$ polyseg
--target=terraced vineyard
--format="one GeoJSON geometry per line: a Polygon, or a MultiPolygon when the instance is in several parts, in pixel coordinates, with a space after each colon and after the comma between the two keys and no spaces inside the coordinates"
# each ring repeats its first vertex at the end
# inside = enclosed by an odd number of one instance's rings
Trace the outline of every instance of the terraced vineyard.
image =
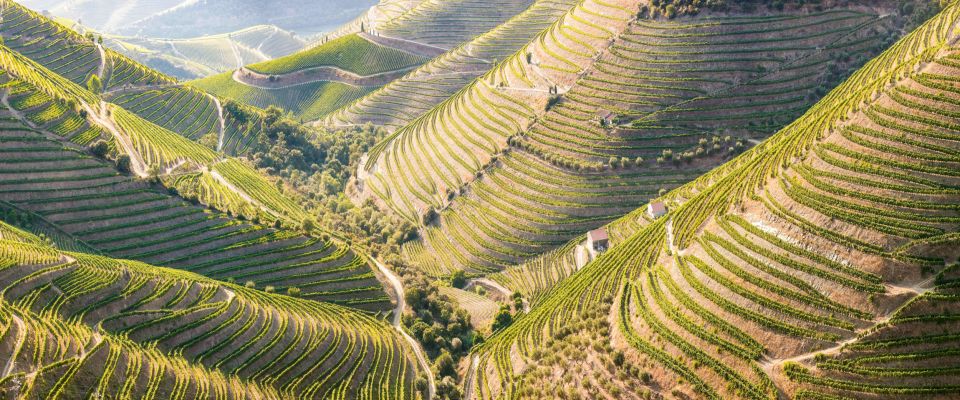
{"type": "Polygon", "coordinates": [[[330,126],[363,124],[368,122],[394,129],[400,128],[420,117],[456,93],[493,67],[495,61],[504,59],[517,51],[576,4],[575,0],[563,1],[553,1],[539,0],[532,3],[527,9],[500,25],[460,45],[421,67],[328,116],[323,123],[330,126]]]}
{"type": "Polygon", "coordinates": [[[172,79],[134,62],[118,53],[108,49],[103,49],[90,40],[70,29],[16,3],[8,0],[4,0],[0,5],[0,31],[3,35],[5,45],[77,84],[83,85],[92,74],[98,76],[106,89],[128,85],[148,85],[173,83],[172,79]]]}
{"type": "MultiPolygon", "coordinates": [[[[532,353],[544,339],[570,334],[578,329],[564,324],[595,305],[610,305],[612,323],[606,327],[615,348],[650,374],[647,385],[658,391],[697,398],[772,398],[779,394],[804,399],[951,397],[957,392],[953,331],[957,322],[953,291],[960,240],[960,195],[957,191],[960,139],[957,135],[960,65],[954,28],[960,20],[960,8],[955,3],[862,68],[799,118],[757,147],[665,196],[673,202],[667,216],[640,224],[618,221],[619,232],[634,232],[546,293],[530,313],[484,344],[478,354],[471,395],[476,398],[537,396],[538,376],[527,372],[551,367],[532,353]]],[[[588,396],[598,389],[575,383],[568,389],[588,396]]]]}
{"type": "MultiPolygon", "coordinates": [[[[424,121],[399,131],[396,142],[416,137],[417,142],[386,144],[382,163],[374,166],[378,173],[368,179],[370,190],[394,210],[418,221],[425,208],[443,209],[438,228],[427,228],[425,243],[408,247],[408,255],[437,275],[459,268],[486,273],[530,259],[598,226],[614,220],[669,189],[690,181],[747,146],[753,140],[792,120],[813,102],[816,88],[831,84],[822,65],[833,62],[837,69],[850,69],[858,63],[840,66],[847,54],[879,48],[889,31],[888,23],[875,15],[843,9],[820,13],[755,17],[707,18],[685,22],[647,22],[630,24],[597,59],[548,112],[521,106],[538,74],[570,67],[549,52],[568,50],[573,57],[584,57],[562,42],[530,53],[530,62],[516,56],[483,79],[507,79],[498,85],[474,86],[478,102],[461,101],[456,108],[439,106],[437,116],[450,115],[428,126],[424,121]],[[528,127],[511,125],[510,116],[532,119],[539,119],[528,127]],[[413,148],[443,148],[447,153],[407,151],[413,148]],[[615,116],[601,122],[596,115],[604,111],[615,116]],[[503,108],[500,114],[483,110],[503,108]]],[[[574,35],[592,27],[573,19],[552,29],[574,35]]]]}
{"type": "Polygon", "coordinates": [[[192,40],[156,42],[218,74],[183,84],[17,4],[0,0],[0,392],[2,398],[431,399],[949,399],[958,396],[960,311],[960,1],[801,2],[585,0],[386,0],[297,54],[282,54],[305,42],[269,26],[192,40]],[[327,130],[312,130],[264,108],[272,104],[327,130]]]}
{"type": "Polygon", "coordinates": [[[444,1],[422,1],[414,6],[408,2],[383,3],[374,9],[390,8],[393,12],[373,11],[359,20],[365,27],[361,35],[355,34],[357,24],[351,24],[329,36],[330,40],[310,50],[266,63],[247,66],[252,71],[264,74],[281,74],[296,71],[296,87],[283,83],[283,76],[273,85],[268,81],[244,86],[228,79],[226,75],[199,80],[196,85],[217,94],[260,106],[272,104],[293,111],[297,116],[309,121],[325,119],[325,124],[335,126],[361,124],[368,122],[393,127],[400,122],[383,118],[399,118],[409,121],[463,87],[492,66],[493,60],[507,56],[525,43],[571,6],[575,1],[508,1],[482,2],[471,0],[444,1]],[[312,78],[305,72],[319,65],[333,65],[361,75],[388,74],[380,79],[362,83],[350,82],[337,78],[312,78]],[[410,69],[441,53],[442,57],[404,74],[410,69]],[[335,55],[344,52],[359,55],[337,60],[335,55]],[[363,96],[385,84],[389,85],[368,96],[363,96]],[[421,56],[410,59],[410,51],[421,56]],[[370,15],[379,15],[372,23],[370,15]],[[357,39],[366,34],[367,41],[357,39]],[[360,62],[361,56],[370,60],[360,62]]]}
{"type": "Polygon", "coordinates": [[[414,369],[405,343],[388,325],[365,314],[342,307],[259,292],[236,285],[226,284],[186,272],[80,253],[65,253],[39,243],[39,239],[0,223],[0,263],[3,267],[0,306],[4,367],[0,374],[0,389],[5,395],[43,398],[101,396],[136,398],[360,398],[365,399],[412,398],[414,369]]]}
{"type": "MultiPolygon", "coordinates": [[[[0,193],[0,199],[38,216],[79,241],[110,255],[193,271],[212,277],[253,283],[257,288],[283,291],[296,286],[306,298],[335,302],[372,310],[389,308],[389,300],[367,264],[346,246],[243,222],[212,213],[118,173],[110,166],[14,122],[14,115],[7,109],[0,147],[4,155],[0,193]]],[[[299,220],[301,211],[287,199],[273,199],[275,189],[232,160],[214,165],[218,176],[231,185],[239,185],[258,204],[280,204],[285,217],[299,220]]],[[[165,143],[156,153],[178,151],[168,139],[143,143],[165,143]]],[[[126,121],[123,109],[116,109],[117,121],[126,121]]],[[[273,217],[261,211],[253,214],[268,221],[273,217]]],[[[225,184],[207,186],[208,190],[225,190],[225,184]]],[[[235,196],[231,191],[218,196],[235,196]]]]}
{"type": "Polygon", "coordinates": [[[532,0],[497,0],[493,1],[465,0],[439,1],[430,0],[421,3],[396,18],[375,27],[376,31],[385,36],[405,39],[447,49],[451,49],[481,33],[491,30],[521,12],[533,2],[532,0]]]}
{"type": "Polygon", "coordinates": [[[304,51],[266,62],[247,65],[247,69],[261,74],[276,75],[282,75],[308,68],[327,67],[336,67],[363,76],[372,75],[407,68],[424,62],[428,59],[422,56],[379,45],[364,38],[359,35],[355,34],[341,37],[304,51]]]}
{"type": "Polygon", "coordinates": [[[190,85],[211,93],[215,93],[219,96],[256,107],[264,108],[274,105],[292,113],[300,119],[307,121],[317,119],[358,98],[369,92],[373,88],[359,87],[337,82],[320,81],[295,85],[289,87],[274,89],[266,89],[243,85],[234,80],[231,73],[224,73],[196,81],[191,82],[190,85]]]}

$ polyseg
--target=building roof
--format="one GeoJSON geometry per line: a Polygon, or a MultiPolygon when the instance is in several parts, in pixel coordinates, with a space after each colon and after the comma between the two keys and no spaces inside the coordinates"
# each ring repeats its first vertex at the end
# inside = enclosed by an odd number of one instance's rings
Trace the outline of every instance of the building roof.
{"type": "Polygon", "coordinates": [[[655,214],[661,214],[666,213],[666,208],[663,202],[657,201],[658,202],[653,202],[649,204],[648,209],[650,213],[655,214]]]}
{"type": "Polygon", "coordinates": [[[590,241],[594,242],[602,240],[609,240],[606,232],[604,228],[599,228],[588,232],[587,236],[590,241]]]}
{"type": "Polygon", "coordinates": [[[603,119],[605,119],[610,118],[613,114],[611,111],[603,109],[597,111],[597,116],[603,119]]]}

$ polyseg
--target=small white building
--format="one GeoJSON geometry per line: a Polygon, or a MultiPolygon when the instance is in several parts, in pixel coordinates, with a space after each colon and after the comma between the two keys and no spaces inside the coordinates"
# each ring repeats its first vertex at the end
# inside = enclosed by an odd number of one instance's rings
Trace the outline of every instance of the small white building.
{"type": "Polygon", "coordinates": [[[648,209],[647,211],[649,216],[653,219],[659,218],[667,213],[667,209],[663,202],[659,201],[652,202],[648,205],[648,209]]]}
{"type": "Polygon", "coordinates": [[[587,246],[595,251],[605,251],[608,247],[608,236],[604,228],[598,228],[587,233],[587,246]]]}
{"type": "Polygon", "coordinates": [[[597,113],[597,117],[602,127],[603,126],[608,126],[613,123],[613,121],[616,115],[612,111],[600,109],[597,113]]]}

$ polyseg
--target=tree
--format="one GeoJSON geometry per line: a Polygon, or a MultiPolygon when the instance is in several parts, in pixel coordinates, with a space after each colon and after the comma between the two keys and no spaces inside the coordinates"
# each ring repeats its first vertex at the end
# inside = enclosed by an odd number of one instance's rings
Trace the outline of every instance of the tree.
{"type": "Polygon", "coordinates": [[[199,143],[208,148],[216,150],[218,146],[219,142],[219,133],[215,131],[211,131],[204,135],[199,139],[199,143]]]}
{"type": "Polygon", "coordinates": [[[438,377],[442,377],[446,376],[455,377],[457,376],[456,370],[456,366],[453,359],[451,355],[447,350],[443,350],[434,363],[434,368],[438,377]]]}
{"type": "Polygon", "coordinates": [[[287,295],[293,297],[299,297],[301,294],[301,289],[297,287],[289,287],[287,290],[287,295]]]}
{"type": "Polygon", "coordinates": [[[100,94],[102,90],[102,83],[99,77],[95,74],[91,74],[86,81],[86,88],[95,94],[100,94]]]}
{"type": "Polygon", "coordinates": [[[428,386],[428,380],[424,376],[420,375],[415,379],[414,384],[416,390],[425,396],[427,392],[428,386]]]}
{"type": "Polygon", "coordinates": [[[89,151],[97,158],[104,159],[109,151],[109,146],[107,142],[103,140],[98,140],[92,144],[88,147],[89,151]]]}
{"type": "Polygon", "coordinates": [[[115,162],[116,163],[116,167],[120,172],[125,173],[129,173],[131,170],[131,160],[129,155],[123,154],[118,156],[115,162]]]}
{"type": "Polygon", "coordinates": [[[451,275],[450,280],[451,286],[458,288],[463,288],[466,283],[466,273],[462,270],[457,270],[451,275]]]}
{"type": "Polygon", "coordinates": [[[422,217],[422,224],[427,225],[431,224],[439,215],[436,210],[432,207],[428,207],[428,208],[424,213],[422,217]]]}
{"type": "Polygon", "coordinates": [[[153,165],[148,168],[147,173],[147,181],[151,183],[158,183],[160,179],[161,170],[159,166],[153,165]]]}
{"type": "Polygon", "coordinates": [[[244,286],[247,288],[255,288],[256,286],[255,282],[250,280],[249,280],[245,282],[244,286]]]}
{"type": "Polygon", "coordinates": [[[668,4],[664,10],[664,14],[666,17],[671,19],[675,17],[677,13],[676,8],[676,6],[672,4],[669,5],[668,4]]]}
{"type": "Polygon", "coordinates": [[[503,305],[494,316],[494,321],[491,328],[494,332],[498,331],[509,326],[512,322],[512,316],[510,312],[509,306],[503,305]]]}
{"type": "Polygon", "coordinates": [[[316,229],[316,222],[313,218],[308,216],[303,219],[300,226],[302,231],[306,233],[309,233],[316,229]]]}
{"type": "Polygon", "coordinates": [[[619,165],[619,160],[617,157],[613,156],[611,156],[608,161],[609,166],[612,168],[617,168],[619,165]]]}

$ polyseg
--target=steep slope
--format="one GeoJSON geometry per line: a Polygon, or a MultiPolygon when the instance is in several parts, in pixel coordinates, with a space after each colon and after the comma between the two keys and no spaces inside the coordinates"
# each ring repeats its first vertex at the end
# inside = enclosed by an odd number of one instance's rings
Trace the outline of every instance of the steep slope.
{"type": "Polygon", "coordinates": [[[250,280],[258,289],[296,287],[309,298],[340,303],[375,311],[389,308],[389,300],[367,263],[345,245],[264,226],[295,226],[307,215],[296,201],[281,194],[272,183],[243,162],[223,156],[120,107],[106,102],[91,92],[6,47],[0,45],[0,70],[4,70],[4,120],[9,122],[10,141],[3,144],[8,150],[4,199],[44,220],[46,225],[55,226],[72,241],[107,253],[196,271],[222,279],[250,280]],[[251,224],[218,215],[209,215],[200,208],[124,175],[120,177],[110,165],[90,158],[76,143],[89,143],[93,138],[106,137],[116,153],[130,156],[130,171],[145,178],[155,172],[169,188],[192,196],[192,200],[257,221],[251,224]],[[61,128],[60,120],[80,123],[75,131],[61,128]]]}
{"type": "Polygon", "coordinates": [[[419,68],[326,117],[321,123],[330,126],[361,125],[369,122],[393,130],[410,123],[450,97],[477,78],[493,68],[497,61],[510,56],[577,4],[576,0],[558,1],[537,0],[525,10],[502,24],[454,48],[419,68]]]}
{"type": "Polygon", "coordinates": [[[862,62],[848,54],[875,52],[892,35],[891,20],[862,7],[756,15],[704,16],[678,21],[631,21],[628,7],[582,2],[531,43],[460,92],[401,129],[371,152],[360,198],[373,195],[391,209],[413,221],[425,222],[423,217],[441,209],[438,227],[426,227],[424,242],[408,246],[410,256],[438,275],[459,268],[482,272],[521,262],[624,214],[664,191],[689,181],[798,116],[818,97],[817,87],[834,85],[839,75],[862,62]]]}
{"type": "Polygon", "coordinates": [[[689,184],[666,195],[671,211],[657,220],[617,222],[628,234],[608,251],[550,289],[528,315],[487,341],[477,353],[470,385],[472,398],[492,398],[500,395],[535,398],[555,389],[587,396],[641,397],[649,391],[700,398],[769,398],[781,395],[803,398],[951,397],[957,393],[955,343],[957,305],[953,287],[960,237],[958,104],[956,35],[960,6],[954,4],[866,65],[799,118],[760,145],[689,184]],[[578,342],[581,350],[544,358],[539,347],[559,348],[578,342]],[[574,380],[578,370],[598,367],[611,360],[594,379],[574,380]]]}
{"type": "Polygon", "coordinates": [[[60,252],[0,222],[0,320],[3,332],[0,350],[7,361],[0,375],[0,390],[7,396],[17,395],[35,398],[74,398],[90,396],[141,398],[341,398],[375,399],[411,398],[415,366],[408,360],[406,343],[386,323],[359,312],[333,305],[268,294],[204,278],[190,273],[80,253],[60,252]]]}
{"type": "Polygon", "coordinates": [[[101,47],[70,29],[16,3],[8,0],[3,0],[0,4],[0,30],[4,38],[4,45],[30,58],[79,85],[83,85],[92,74],[98,76],[104,89],[128,85],[153,85],[174,83],[172,79],[140,65],[117,53],[101,47]]]}
{"type": "MultiPolygon", "coordinates": [[[[384,310],[391,307],[381,285],[363,259],[352,252],[347,246],[216,214],[116,172],[110,165],[86,155],[82,149],[66,146],[46,135],[18,124],[7,109],[1,112],[7,122],[4,126],[0,146],[4,155],[0,183],[0,199],[20,213],[32,215],[89,247],[110,255],[193,271],[215,278],[254,283],[260,290],[270,286],[281,292],[296,286],[306,298],[350,305],[369,310],[384,310]]],[[[228,161],[213,167],[219,176],[233,177],[236,182],[252,181],[228,161]]],[[[228,197],[237,196],[214,181],[202,187],[215,192],[209,196],[228,197]]],[[[261,212],[241,208],[236,214],[253,213],[255,220],[268,220],[261,212]]]]}
{"type": "Polygon", "coordinates": [[[159,73],[118,53],[103,47],[70,29],[13,2],[5,1],[0,16],[0,31],[4,34],[6,46],[80,86],[86,86],[90,76],[95,75],[100,79],[104,99],[130,106],[128,110],[183,136],[194,139],[202,135],[213,133],[217,135],[215,150],[231,154],[242,154],[259,132],[258,111],[246,109],[241,115],[223,111],[218,99],[185,86],[178,85],[173,78],[159,73]],[[202,114],[194,118],[191,114],[195,112],[202,114]],[[135,104],[129,104],[129,99],[136,99],[135,104]]]}

